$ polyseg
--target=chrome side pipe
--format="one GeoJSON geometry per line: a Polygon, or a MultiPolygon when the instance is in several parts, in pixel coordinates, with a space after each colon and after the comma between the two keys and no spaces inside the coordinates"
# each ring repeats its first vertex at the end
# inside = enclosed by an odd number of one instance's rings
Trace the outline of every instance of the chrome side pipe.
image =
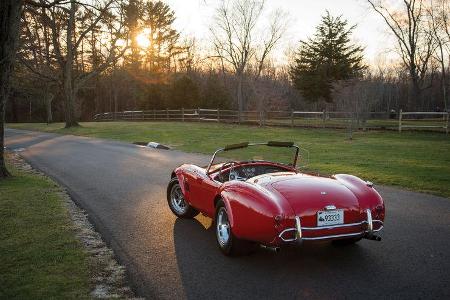
{"type": "Polygon", "coordinates": [[[272,252],[279,253],[280,251],[280,247],[273,247],[262,245],[260,245],[261,247],[262,248],[272,252]]]}

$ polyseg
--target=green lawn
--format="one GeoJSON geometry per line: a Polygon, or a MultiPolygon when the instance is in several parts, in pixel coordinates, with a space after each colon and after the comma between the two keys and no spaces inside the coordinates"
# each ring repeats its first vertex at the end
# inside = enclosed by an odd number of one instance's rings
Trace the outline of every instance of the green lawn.
{"type": "Polygon", "coordinates": [[[37,175],[32,175],[18,170],[9,163],[8,167],[14,177],[0,181],[0,218],[1,222],[0,239],[0,299],[85,299],[90,297],[89,270],[87,256],[83,250],[81,244],[76,240],[67,211],[57,193],[57,187],[49,180],[37,175]]]}
{"type": "Polygon", "coordinates": [[[211,123],[150,122],[91,122],[82,124],[81,128],[62,129],[63,124],[8,124],[8,127],[96,137],[132,142],[139,141],[155,141],[173,146],[178,149],[189,152],[212,153],[216,148],[228,144],[247,141],[290,140],[310,151],[309,169],[331,174],[336,173],[350,173],[379,184],[400,186],[409,189],[450,197],[450,136],[441,133],[421,132],[404,132],[400,134],[396,132],[375,131],[354,133],[354,139],[349,141],[345,130],[285,128],[230,125],[211,123]]]}

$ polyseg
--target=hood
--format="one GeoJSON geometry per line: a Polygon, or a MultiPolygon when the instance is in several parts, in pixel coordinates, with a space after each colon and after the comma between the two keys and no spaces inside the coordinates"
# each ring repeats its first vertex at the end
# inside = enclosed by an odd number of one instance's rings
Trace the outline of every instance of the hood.
{"type": "Polygon", "coordinates": [[[272,177],[272,180],[266,180],[264,184],[266,188],[278,193],[288,202],[297,216],[304,217],[310,217],[303,220],[309,220],[307,226],[316,226],[316,216],[318,211],[324,210],[326,206],[333,205],[338,209],[344,209],[344,215],[345,223],[356,221],[360,220],[359,203],[357,197],[345,186],[338,181],[332,178],[313,176],[300,174],[272,177]]]}

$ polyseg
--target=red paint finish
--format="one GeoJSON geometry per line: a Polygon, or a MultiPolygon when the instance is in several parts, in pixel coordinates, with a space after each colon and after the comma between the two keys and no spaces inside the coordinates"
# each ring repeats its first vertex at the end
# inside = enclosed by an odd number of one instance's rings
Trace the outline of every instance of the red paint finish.
{"type": "MultiPolygon", "coordinates": [[[[220,198],[224,201],[228,211],[233,234],[239,238],[252,241],[271,246],[280,245],[284,243],[278,236],[285,229],[295,227],[295,216],[300,217],[302,227],[317,227],[317,212],[323,210],[329,205],[333,205],[338,209],[344,209],[344,224],[364,222],[367,218],[366,209],[370,209],[374,220],[384,221],[385,209],[383,200],[373,187],[368,186],[366,182],[352,175],[339,174],[332,177],[324,177],[302,174],[287,166],[279,164],[266,162],[251,162],[235,166],[234,168],[264,166],[277,167],[281,172],[265,174],[242,181],[234,180],[219,183],[218,170],[208,176],[205,169],[194,165],[182,165],[174,171],[181,185],[186,200],[194,207],[207,216],[214,218],[216,200],[220,198]]],[[[362,232],[367,229],[367,223],[356,226],[331,229],[320,229],[311,231],[303,230],[302,236],[311,238],[329,235],[335,235],[362,232]]],[[[382,224],[374,222],[374,229],[379,229],[382,224]]],[[[223,172],[230,171],[226,168],[223,172]]]]}

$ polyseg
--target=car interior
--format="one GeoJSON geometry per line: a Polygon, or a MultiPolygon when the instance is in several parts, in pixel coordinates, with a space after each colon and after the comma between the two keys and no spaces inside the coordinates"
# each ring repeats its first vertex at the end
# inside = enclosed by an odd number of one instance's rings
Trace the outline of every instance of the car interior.
{"type": "Polygon", "coordinates": [[[235,162],[231,163],[225,163],[218,169],[214,179],[222,183],[227,181],[236,180],[244,181],[256,176],[266,174],[279,172],[292,171],[292,169],[287,167],[279,166],[271,164],[257,163],[238,163],[235,162]]]}

